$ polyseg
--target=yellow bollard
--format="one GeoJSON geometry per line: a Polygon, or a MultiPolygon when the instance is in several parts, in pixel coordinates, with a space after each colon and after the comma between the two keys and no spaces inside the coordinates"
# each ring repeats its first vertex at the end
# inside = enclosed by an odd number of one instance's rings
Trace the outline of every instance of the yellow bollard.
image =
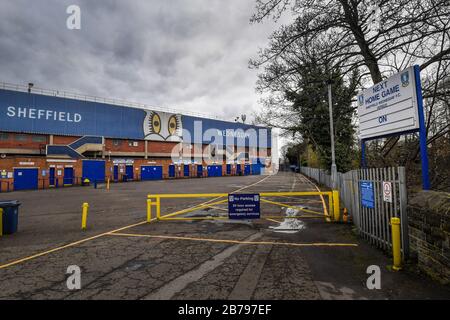
{"type": "Polygon", "coordinates": [[[392,269],[396,271],[402,270],[401,269],[401,249],[400,228],[400,219],[396,217],[392,217],[394,218],[391,218],[392,238],[393,263],[393,265],[392,269]]]}
{"type": "Polygon", "coordinates": [[[108,178],[107,181],[107,190],[110,190],[110,178],[108,178]]]}
{"type": "Polygon", "coordinates": [[[82,208],[82,230],[86,230],[87,226],[87,220],[89,205],[88,203],[83,203],[82,208]]]}
{"type": "Polygon", "coordinates": [[[160,220],[161,211],[160,204],[160,200],[161,200],[159,196],[158,196],[156,200],[156,205],[157,209],[156,207],[157,220],[160,220]]]}
{"type": "Polygon", "coordinates": [[[339,197],[339,193],[337,190],[333,190],[332,192],[333,196],[333,210],[334,218],[335,222],[338,222],[340,218],[340,206],[339,197]]]}
{"type": "Polygon", "coordinates": [[[151,221],[151,211],[152,201],[151,199],[147,199],[147,222],[150,223],[151,221]]]}
{"type": "Polygon", "coordinates": [[[3,208],[0,208],[0,237],[3,236],[3,208]]]}

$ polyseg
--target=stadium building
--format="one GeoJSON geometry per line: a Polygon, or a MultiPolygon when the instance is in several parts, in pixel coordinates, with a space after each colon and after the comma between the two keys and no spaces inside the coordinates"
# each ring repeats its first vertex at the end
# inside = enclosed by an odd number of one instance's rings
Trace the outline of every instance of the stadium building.
{"type": "Polygon", "coordinates": [[[269,128],[219,120],[193,114],[175,112],[122,101],[77,95],[64,92],[32,89],[28,87],[0,84],[0,171],[1,191],[39,189],[83,184],[88,179],[90,183],[109,181],[151,180],[236,175],[261,174],[272,170],[271,148],[272,134],[269,128]]]}

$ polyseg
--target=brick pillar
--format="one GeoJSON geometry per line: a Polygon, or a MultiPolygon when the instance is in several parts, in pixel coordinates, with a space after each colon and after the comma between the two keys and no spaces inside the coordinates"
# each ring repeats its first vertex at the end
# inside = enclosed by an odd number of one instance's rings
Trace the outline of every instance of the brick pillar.
{"type": "Polygon", "coordinates": [[[146,140],[144,141],[145,149],[145,159],[148,159],[148,141],[146,140]]]}

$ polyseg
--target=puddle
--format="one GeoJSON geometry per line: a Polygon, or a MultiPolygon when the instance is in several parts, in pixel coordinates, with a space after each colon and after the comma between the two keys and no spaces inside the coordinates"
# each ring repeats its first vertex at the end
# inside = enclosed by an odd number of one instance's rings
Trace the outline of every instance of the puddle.
{"type": "Polygon", "coordinates": [[[305,224],[300,220],[296,218],[288,218],[297,216],[299,210],[291,209],[293,208],[288,208],[286,211],[286,218],[279,224],[280,225],[275,227],[271,226],[268,228],[275,232],[282,233],[296,233],[305,228],[305,224]]]}

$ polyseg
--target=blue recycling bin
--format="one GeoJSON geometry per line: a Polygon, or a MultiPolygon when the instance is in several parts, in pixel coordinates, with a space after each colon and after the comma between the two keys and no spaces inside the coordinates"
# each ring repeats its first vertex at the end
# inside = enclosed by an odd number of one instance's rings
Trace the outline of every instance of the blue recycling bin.
{"type": "Polygon", "coordinates": [[[18,208],[21,204],[16,200],[12,200],[14,201],[0,201],[0,206],[3,210],[2,220],[3,224],[3,234],[13,234],[17,232],[18,226],[18,208]]]}

